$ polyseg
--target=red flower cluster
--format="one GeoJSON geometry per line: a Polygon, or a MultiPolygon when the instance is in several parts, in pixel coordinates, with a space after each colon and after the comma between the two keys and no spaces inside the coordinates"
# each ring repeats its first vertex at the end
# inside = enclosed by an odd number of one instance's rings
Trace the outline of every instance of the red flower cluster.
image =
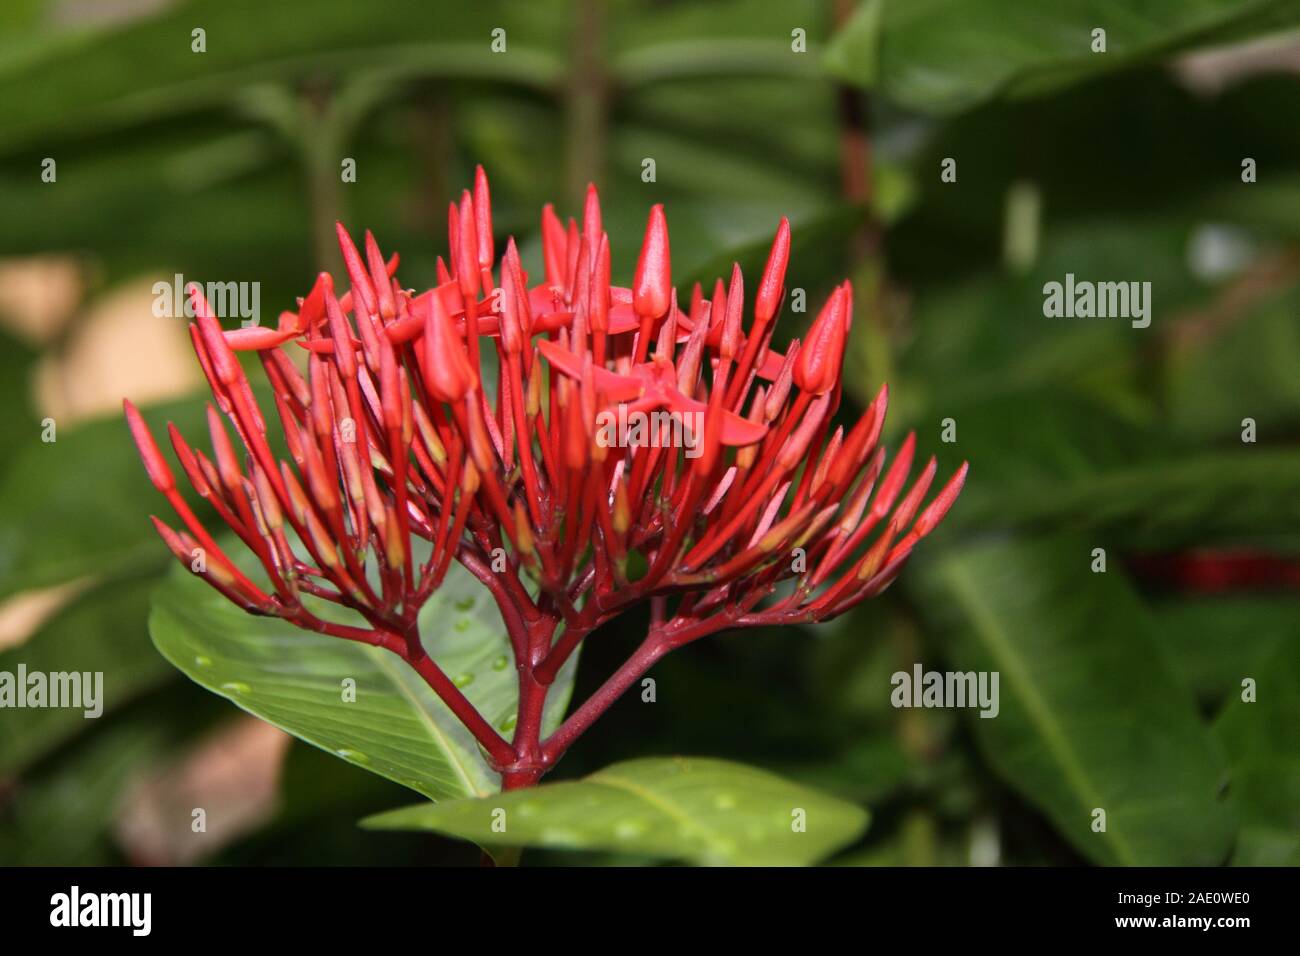
{"type": "Polygon", "coordinates": [[[790,226],[782,219],[745,328],[745,288],[739,267],[706,298],[698,284],[683,311],[671,281],[669,236],[662,206],[652,207],[632,289],[610,285],[611,252],[595,189],[590,187],[581,224],[543,209],[544,281],[530,285],[512,238],[497,263],[487,179],[479,168],[474,189],[449,207],[450,263],[438,262],[439,286],[418,295],[401,287],[369,232],[361,252],[340,224],[338,235],[351,286],[339,297],[327,272],[277,327],[224,331],[194,286],[192,341],[217,403],[209,409],[211,459],[169,426],[171,444],[189,483],[261,562],[266,581],[254,582],[223,551],[181,496],[171,470],[137,411],[126,402],[126,414],[150,478],[177,511],[183,531],[153,519],[163,540],[187,567],[202,548],[207,582],[239,606],[319,632],[390,649],[414,667],[483,745],[508,787],[534,783],[593,720],[665,652],[728,627],[829,619],[882,591],[896,577],[917,541],[936,526],[963,487],[965,464],[923,509],[936,470],[932,458],[905,492],[915,446],[910,434],[887,469],[879,440],[888,401],[885,387],[851,428],[836,425],[843,351],[853,318],[849,283],[836,288],[806,335],[783,354],[770,347],[789,254],[790,226]],[[503,739],[424,651],[416,617],[454,559],[493,593],[510,636],[520,680],[519,710],[512,741],[503,739]],[[647,639],[615,675],[544,741],[539,727],[547,690],[582,639],[621,612],[648,600],[652,619],[647,639]],[[256,350],[269,380],[290,460],[277,460],[237,351],[256,350]],[[369,628],[324,621],[303,604],[305,594],[357,611],[369,628]],[[650,435],[620,446],[606,427],[615,414],[645,416],[650,435]],[[496,382],[484,375],[481,352],[496,351],[496,382]],[[431,544],[428,560],[413,560],[412,535],[431,544]],[[282,345],[305,350],[305,375],[282,345]],[[246,452],[237,454],[221,416],[229,420],[246,452]],[[673,435],[694,440],[691,447],[673,447],[673,435]]]}

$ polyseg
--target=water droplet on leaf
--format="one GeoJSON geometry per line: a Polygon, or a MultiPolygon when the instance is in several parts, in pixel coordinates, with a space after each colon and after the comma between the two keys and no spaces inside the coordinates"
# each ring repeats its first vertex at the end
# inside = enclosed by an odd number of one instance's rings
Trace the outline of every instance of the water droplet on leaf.
{"type": "Polygon", "coordinates": [[[615,829],[615,836],[620,839],[633,839],[643,834],[646,830],[646,826],[642,821],[636,820],[623,821],[618,824],[615,829]]]}

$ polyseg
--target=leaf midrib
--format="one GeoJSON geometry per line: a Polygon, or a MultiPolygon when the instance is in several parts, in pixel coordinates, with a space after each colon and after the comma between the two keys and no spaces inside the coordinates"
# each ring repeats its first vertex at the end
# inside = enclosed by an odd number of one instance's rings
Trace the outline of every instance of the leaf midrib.
{"type": "Polygon", "coordinates": [[[426,726],[433,741],[447,756],[448,762],[464,782],[467,795],[478,797],[488,795],[488,791],[482,791],[474,785],[463,762],[459,758],[460,750],[446,734],[418,697],[413,693],[401,676],[392,669],[392,662],[385,657],[389,652],[376,648],[365,648],[374,660],[378,668],[410,703],[418,715],[421,722],[426,726]]]}
{"type": "Polygon", "coordinates": [[[719,834],[696,820],[686,811],[672,801],[650,789],[624,777],[604,772],[599,772],[586,778],[586,782],[598,784],[628,793],[648,804],[683,827],[699,834],[706,840],[712,851],[716,851],[721,841],[719,834]]]}
{"type": "MultiPolygon", "coordinates": [[[[1010,679],[1010,683],[1023,700],[1031,721],[1039,727],[1050,755],[1061,768],[1069,784],[1084,801],[1083,808],[1102,806],[1100,795],[1071,746],[1067,735],[1054,715],[1048,701],[1037,692],[1025,661],[1006,634],[964,566],[959,561],[950,561],[945,568],[945,574],[958,598],[966,607],[975,630],[1010,679]]],[[[1136,859],[1128,843],[1108,827],[1100,835],[1114,850],[1119,861],[1125,865],[1136,865],[1136,859]]]]}

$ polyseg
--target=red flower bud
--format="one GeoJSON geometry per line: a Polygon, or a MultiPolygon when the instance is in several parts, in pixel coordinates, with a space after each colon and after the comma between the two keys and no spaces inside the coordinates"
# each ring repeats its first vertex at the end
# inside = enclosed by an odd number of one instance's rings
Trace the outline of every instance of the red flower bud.
{"type": "Polygon", "coordinates": [[[490,195],[488,181],[482,166],[476,167],[473,201],[476,219],[477,257],[479,266],[483,269],[491,269],[494,261],[494,243],[490,195]]]}
{"type": "Polygon", "coordinates": [[[460,235],[456,250],[456,263],[457,277],[462,294],[468,303],[472,303],[480,290],[479,253],[474,204],[469,192],[463,191],[459,211],[460,235]]]}
{"type": "Polygon", "coordinates": [[[790,228],[788,219],[783,217],[780,222],[759,286],[755,302],[755,332],[773,319],[779,306],[784,290],[784,279],[789,259],[790,243],[790,228]]]}
{"type": "Polygon", "coordinates": [[[147,425],[134,405],[129,400],[123,399],[123,406],[130,430],[150,480],[158,491],[165,493],[175,487],[174,475],[156,443],[147,425]]]}
{"type": "Polygon", "coordinates": [[[793,383],[803,392],[818,395],[831,391],[839,379],[849,317],[845,288],[841,286],[834,291],[803,340],[793,370],[793,383]]]}
{"type": "Polygon", "coordinates": [[[425,343],[425,382],[431,394],[439,401],[450,403],[458,402],[475,384],[476,376],[465,351],[463,340],[457,335],[439,297],[431,296],[431,305],[426,320],[425,343]]]}
{"type": "Polygon", "coordinates": [[[665,314],[669,306],[671,287],[671,270],[668,232],[662,204],[656,204],[651,209],[633,284],[633,306],[636,313],[644,318],[657,319],[665,314]]]}
{"type": "Polygon", "coordinates": [[[598,193],[595,185],[588,183],[584,205],[583,226],[583,234],[594,244],[603,233],[602,217],[598,193]]]}
{"type": "Polygon", "coordinates": [[[354,307],[358,296],[362,299],[359,305],[368,314],[377,314],[377,304],[374,290],[360,255],[353,241],[341,222],[336,222],[336,234],[352,286],[354,307]]]}
{"type": "Polygon", "coordinates": [[[378,314],[387,322],[392,320],[396,314],[396,308],[391,281],[388,276],[383,258],[373,234],[368,229],[365,234],[366,256],[376,297],[378,314]]]}

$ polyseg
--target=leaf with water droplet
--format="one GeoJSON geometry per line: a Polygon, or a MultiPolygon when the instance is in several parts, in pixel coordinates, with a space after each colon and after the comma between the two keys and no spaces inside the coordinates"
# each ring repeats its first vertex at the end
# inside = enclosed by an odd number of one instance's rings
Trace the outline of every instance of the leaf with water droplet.
{"type": "MultiPolygon", "coordinates": [[[[499,790],[499,776],[491,770],[476,741],[414,671],[394,654],[362,644],[313,634],[276,619],[246,615],[179,565],[155,594],[149,629],[159,652],[193,680],[282,729],[345,760],[439,800],[485,795],[499,790]],[[344,703],[338,690],[344,677],[356,680],[356,702],[344,703]]],[[[495,666],[512,653],[496,604],[478,580],[454,563],[442,586],[419,613],[423,646],[488,721],[509,733],[517,704],[518,680],[512,668],[495,666]]],[[[547,704],[543,727],[548,731],[559,724],[571,690],[576,660],[561,671],[547,704]]],[[[360,618],[308,598],[314,614],[345,623],[364,625],[360,618]]],[[[238,555],[242,549],[231,543],[227,553],[238,555]]]]}
{"type": "Polygon", "coordinates": [[[718,865],[803,865],[817,862],[855,839],[866,827],[869,815],[860,807],[753,767],[707,758],[647,758],[615,764],[580,780],[541,785],[484,798],[418,805],[384,813],[362,821],[369,828],[430,830],[490,846],[541,846],[641,854],[718,865]],[[506,833],[493,826],[498,808],[506,810],[506,833]]]}

